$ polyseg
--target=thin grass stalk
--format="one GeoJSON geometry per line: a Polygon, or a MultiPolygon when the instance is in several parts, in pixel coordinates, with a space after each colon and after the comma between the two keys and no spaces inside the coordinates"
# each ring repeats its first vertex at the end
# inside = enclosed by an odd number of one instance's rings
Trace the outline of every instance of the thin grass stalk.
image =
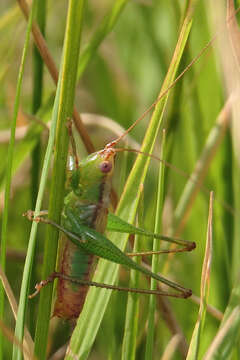
{"type": "MultiPolygon", "coordinates": [[[[3,271],[5,271],[6,263],[6,247],[8,227],[8,217],[10,197],[13,158],[14,154],[15,138],[16,124],[19,108],[21,91],[22,89],[23,75],[26,61],[27,53],[29,47],[30,35],[33,18],[34,11],[36,6],[36,1],[34,1],[28,23],[22,56],[20,65],[15,99],[14,106],[13,115],[13,119],[11,125],[11,134],[10,141],[8,149],[7,161],[6,178],[5,193],[4,198],[4,206],[2,222],[1,235],[1,247],[0,264],[3,271]]],[[[1,283],[0,288],[0,320],[4,322],[4,302],[5,298],[3,285],[1,283]]],[[[0,337],[0,359],[4,359],[3,346],[3,336],[1,332],[0,337]]]]}
{"type": "MultiPolygon", "coordinates": [[[[69,0],[68,13],[61,71],[60,78],[59,97],[59,101],[55,149],[53,170],[50,197],[49,206],[49,218],[60,224],[61,212],[63,202],[66,166],[68,151],[68,145],[69,139],[66,125],[73,112],[74,98],[76,82],[78,57],[80,48],[80,40],[82,28],[84,11],[85,1],[69,0]]],[[[47,346],[48,332],[51,308],[51,303],[53,286],[50,285],[41,292],[35,339],[35,354],[39,360],[45,359],[47,346]]],[[[52,227],[48,227],[47,238],[45,246],[45,252],[42,277],[46,278],[49,274],[55,270],[57,248],[58,232],[52,227]]]]}
{"type": "MultiPolygon", "coordinates": [[[[35,115],[41,106],[42,102],[43,84],[43,69],[44,63],[35,44],[33,50],[33,84],[32,107],[32,113],[35,115]]],[[[34,208],[36,203],[38,185],[39,185],[40,160],[40,155],[41,147],[39,142],[35,147],[32,152],[32,170],[31,174],[32,178],[31,180],[32,184],[31,188],[32,196],[32,208],[34,208]]],[[[37,3],[36,16],[36,20],[44,37],[45,34],[46,12],[46,0],[42,0],[37,3]]]]}
{"type": "MultiPolygon", "coordinates": [[[[139,309],[139,293],[129,293],[127,302],[125,324],[123,342],[122,349],[122,353],[121,360],[134,360],[136,356],[137,341],[138,331],[139,309]]],[[[134,270],[130,272],[129,288],[139,288],[139,281],[140,273],[134,270]]],[[[142,188],[138,210],[138,226],[141,227],[143,226],[143,186],[142,188]]],[[[141,251],[141,240],[144,237],[139,235],[135,237],[133,252],[137,252],[141,251]]],[[[132,259],[140,264],[141,262],[141,257],[138,256],[132,259]]]]}
{"type": "MultiPolygon", "coordinates": [[[[43,73],[44,63],[35,44],[33,47],[33,83],[32,106],[32,114],[36,114],[41,106],[42,102],[43,92],[43,73]]],[[[31,182],[31,209],[35,209],[37,197],[38,192],[41,163],[41,150],[40,133],[36,140],[36,144],[32,151],[31,182]]],[[[37,2],[36,16],[35,20],[39,25],[39,27],[44,37],[45,33],[46,13],[46,0],[42,0],[37,2]]],[[[34,318],[33,316],[30,316],[29,321],[29,327],[31,332],[33,332],[35,327],[34,318]]],[[[34,302],[30,302],[29,306],[29,310],[30,314],[34,314],[34,309],[35,305],[34,302]]],[[[33,270],[33,274],[31,282],[32,287],[34,286],[34,282],[36,278],[36,271],[34,266],[33,270]]],[[[33,262],[35,264],[35,258],[33,262]]]]}
{"type": "MultiPolygon", "coordinates": [[[[111,295],[110,291],[101,292],[97,289],[91,288],[86,299],[85,304],[74,331],[71,340],[65,359],[70,360],[77,358],[86,359],[90,351],[111,295]],[[96,303],[96,298],[99,301],[96,303]]],[[[135,218],[139,195],[139,185],[144,181],[149,160],[140,154],[137,159],[127,182],[116,213],[118,216],[122,217],[124,221],[132,222],[135,218]]],[[[176,48],[167,74],[161,90],[162,94],[172,82],[175,77],[189,34],[191,28],[193,12],[193,8],[190,6],[181,30],[176,48]]],[[[150,123],[149,127],[145,136],[143,145],[141,150],[148,153],[151,153],[162,119],[168,96],[159,101],[156,107],[150,123]]],[[[97,268],[96,275],[94,275],[94,281],[104,283],[113,284],[117,278],[118,266],[115,264],[110,264],[106,261],[100,260],[97,268]]],[[[113,236],[111,240],[123,251],[127,243],[127,237],[123,234],[118,234],[117,236],[113,236]]],[[[195,3],[191,2],[192,6],[195,3]]]]}
{"type": "MultiPolygon", "coordinates": [[[[156,296],[150,295],[149,301],[148,318],[148,328],[146,342],[145,359],[147,360],[153,358],[154,342],[155,323],[154,318],[155,318],[156,302],[156,296]]],[[[161,233],[162,223],[161,225],[163,206],[163,202],[164,180],[164,163],[161,162],[159,166],[158,184],[157,195],[157,204],[156,209],[155,222],[154,233],[161,233]]],[[[152,257],[152,273],[158,273],[159,269],[159,255],[155,254],[152,257]]],[[[159,155],[161,159],[165,159],[165,148],[164,150],[165,142],[165,129],[162,134],[161,142],[160,155],[159,155]]],[[[157,239],[153,239],[153,251],[160,251],[160,241],[157,239]]],[[[151,282],[150,289],[153,290],[157,290],[158,282],[151,278],[151,282]]]]}

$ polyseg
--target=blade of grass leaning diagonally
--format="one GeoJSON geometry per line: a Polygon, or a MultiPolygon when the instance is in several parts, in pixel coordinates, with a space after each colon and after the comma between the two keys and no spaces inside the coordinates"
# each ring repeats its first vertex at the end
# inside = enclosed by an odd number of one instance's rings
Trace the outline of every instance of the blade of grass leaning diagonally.
{"type": "MultiPolygon", "coordinates": [[[[36,6],[36,1],[33,1],[32,9],[27,28],[23,51],[20,65],[18,78],[14,105],[13,116],[11,127],[11,136],[8,151],[7,162],[5,191],[4,204],[4,208],[2,221],[1,236],[1,254],[0,263],[3,270],[5,272],[6,260],[6,250],[8,219],[9,205],[11,184],[12,170],[14,151],[15,139],[16,123],[19,109],[21,89],[22,89],[23,75],[26,61],[27,53],[29,46],[31,29],[33,18],[34,11],[36,6]]],[[[3,322],[4,312],[4,302],[5,298],[3,285],[1,283],[0,290],[0,318],[3,322]]],[[[3,338],[1,333],[0,335],[0,359],[4,359],[3,355],[3,338]]]]}
{"type": "Polygon", "coordinates": [[[210,283],[210,273],[212,254],[212,226],[213,218],[212,220],[213,214],[213,192],[210,193],[209,211],[208,220],[207,235],[205,253],[203,265],[202,269],[201,286],[201,293],[200,306],[197,321],[193,333],[191,340],[187,357],[187,360],[195,360],[199,359],[199,351],[201,338],[203,334],[207,305],[210,283]]]}
{"type": "MultiPolygon", "coordinates": [[[[86,359],[93,343],[111,295],[109,290],[100,292],[96,289],[91,288],[89,292],[82,312],[79,318],[75,329],[73,333],[66,357],[67,360],[77,358],[86,359]]],[[[135,217],[139,194],[139,185],[144,182],[149,158],[138,156],[121,198],[116,214],[127,221],[132,222],[135,217]]],[[[175,51],[167,74],[161,90],[161,93],[170,85],[175,77],[182,54],[188,38],[192,23],[193,9],[192,7],[195,2],[190,2],[189,9],[181,30],[175,51]]],[[[152,151],[157,132],[161,124],[163,114],[168,97],[166,96],[160,100],[155,109],[141,150],[148,153],[152,151]]],[[[93,281],[109,283],[110,284],[115,282],[117,275],[118,267],[114,264],[110,264],[106,261],[100,260],[96,273],[93,281]]],[[[118,234],[117,236],[112,236],[111,240],[123,250],[127,242],[127,236],[118,234]]]]}
{"type": "MultiPolygon", "coordinates": [[[[71,1],[69,5],[70,9],[74,8],[76,10],[68,13],[72,14],[68,18],[71,26],[66,28],[66,37],[64,49],[64,53],[62,63],[62,67],[55,100],[52,117],[52,124],[46,153],[44,161],[38,196],[35,211],[36,216],[41,208],[41,204],[48,173],[54,142],[55,133],[57,121],[58,121],[58,147],[61,141],[60,149],[64,150],[61,159],[67,158],[68,138],[65,124],[66,118],[71,116],[72,112],[71,108],[74,97],[76,72],[75,71],[75,62],[79,51],[80,37],[82,22],[82,17],[84,1],[77,5],[77,1],[71,1]],[[66,92],[66,85],[70,86],[66,92]],[[67,68],[70,74],[66,74],[67,68]],[[64,133],[64,137],[60,136],[64,133]]],[[[29,282],[32,266],[32,260],[34,252],[37,226],[37,222],[33,222],[30,237],[28,250],[25,265],[21,290],[18,315],[15,332],[17,339],[22,339],[28,291],[29,282]]],[[[41,353],[39,357],[45,358],[45,353],[47,338],[47,331],[49,319],[49,315],[44,310],[51,307],[51,291],[48,295],[47,304],[43,311],[42,321],[38,322],[38,330],[45,321],[46,332],[36,337],[40,342],[41,348],[36,350],[41,353]],[[48,315],[47,320],[45,315],[48,315]]],[[[54,164],[62,173],[54,178],[63,182],[59,189],[59,184],[56,185],[57,193],[63,197],[64,180],[65,172],[65,164],[58,160],[58,165],[54,164]]],[[[50,240],[50,250],[48,246],[50,260],[56,256],[57,243],[50,240]]],[[[13,359],[21,359],[21,355],[17,348],[14,348],[13,359]]],[[[49,272],[54,271],[55,263],[54,259],[48,262],[50,268],[49,272]]],[[[59,216],[61,209],[59,208],[55,213],[59,216]]],[[[61,202],[58,197],[58,207],[61,202]]],[[[60,155],[58,150],[58,156],[60,155]]]]}
{"type": "Polygon", "coordinates": [[[179,346],[181,340],[181,336],[179,334],[175,334],[171,339],[167,345],[162,356],[160,360],[170,360],[175,358],[173,357],[179,346]]]}

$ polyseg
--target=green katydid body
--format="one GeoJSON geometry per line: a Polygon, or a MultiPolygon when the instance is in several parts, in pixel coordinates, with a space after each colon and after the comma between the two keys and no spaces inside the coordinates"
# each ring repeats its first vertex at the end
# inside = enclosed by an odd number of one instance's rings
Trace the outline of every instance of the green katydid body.
{"type": "MultiPolygon", "coordinates": [[[[114,157],[115,153],[112,151],[104,151],[92,154],[80,162],[78,168],[73,170],[71,176],[71,192],[65,197],[62,219],[62,226],[69,231],[74,232],[74,223],[69,220],[70,213],[78,225],[84,225],[95,230],[100,233],[104,232],[106,227],[111,187],[111,180],[114,164],[114,157]]],[[[85,280],[89,280],[91,275],[94,255],[73,243],[63,234],[61,237],[59,263],[59,272],[63,274],[71,277],[85,280]]],[[[69,281],[60,278],[58,281],[57,292],[57,298],[54,310],[54,315],[68,319],[73,319],[78,317],[83,306],[88,289],[88,285],[77,285],[69,281]]]]}
{"type": "MultiPolygon", "coordinates": [[[[59,268],[57,294],[57,298],[54,310],[54,315],[67,319],[74,319],[78,317],[82,309],[90,283],[94,255],[98,256],[139,271],[169,286],[180,293],[173,293],[161,291],[153,292],[159,295],[166,295],[186,298],[191,295],[191,290],[186,289],[170,281],[140,265],[135,262],[124,253],[102,234],[105,230],[108,220],[113,231],[124,232],[139,234],[163,239],[185,247],[184,251],[189,251],[195,248],[195,244],[179,239],[171,239],[167,237],[151,233],[128,224],[112,215],[108,218],[108,210],[110,199],[111,181],[114,165],[115,150],[111,147],[106,146],[104,150],[98,152],[90,155],[80,163],[75,169],[71,171],[71,190],[65,199],[60,230],[63,231],[61,249],[59,259],[59,268]]],[[[107,285],[94,283],[93,286],[110,287],[107,285]]],[[[138,292],[148,292],[143,289],[138,292]]],[[[125,290],[122,288],[116,288],[119,290],[125,290]]]]}

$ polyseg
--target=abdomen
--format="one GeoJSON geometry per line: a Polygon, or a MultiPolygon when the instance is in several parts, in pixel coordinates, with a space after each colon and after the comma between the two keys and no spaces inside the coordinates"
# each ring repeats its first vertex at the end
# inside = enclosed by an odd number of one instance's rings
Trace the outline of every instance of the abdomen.
{"type": "MultiPolygon", "coordinates": [[[[62,248],[59,260],[59,267],[58,271],[63,274],[74,278],[88,280],[91,278],[92,272],[92,267],[94,256],[85,252],[74,244],[64,236],[61,236],[60,241],[64,243],[60,245],[62,248]]],[[[54,315],[66,319],[74,319],[78,317],[83,307],[89,286],[76,284],[70,281],[59,278],[57,288],[57,298],[54,309],[54,315]]]]}

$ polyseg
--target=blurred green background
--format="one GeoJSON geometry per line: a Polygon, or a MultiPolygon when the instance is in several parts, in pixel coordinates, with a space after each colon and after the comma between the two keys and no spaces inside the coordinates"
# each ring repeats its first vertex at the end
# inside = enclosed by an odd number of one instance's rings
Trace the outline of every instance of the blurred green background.
{"type": "MultiPolygon", "coordinates": [[[[127,129],[157,97],[171,60],[188,1],[153,1],[137,0],[127,2],[112,31],[104,40],[84,72],[77,86],[75,104],[80,113],[93,113],[93,125],[87,125],[96,149],[100,149],[114,136],[115,122],[127,129]],[[102,115],[113,120],[106,124],[96,115],[102,115]]],[[[178,73],[200,52],[217,31],[218,37],[214,44],[191,68],[173,88],[164,115],[166,126],[166,151],[167,161],[187,174],[191,174],[204,148],[207,137],[213,128],[228,96],[227,76],[221,55],[221,40],[222,28],[214,22],[221,9],[205,1],[197,1],[189,40],[185,49],[178,73]]],[[[213,217],[213,245],[210,284],[209,303],[224,314],[239,268],[238,235],[239,211],[239,163],[232,142],[237,140],[238,134],[234,134],[227,128],[221,143],[211,161],[204,178],[204,189],[213,190],[215,197],[213,217]]],[[[15,0],[0,2],[0,81],[1,85],[0,98],[0,157],[1,213],[3,208],[4,175],[6,170],[6,158],[10,124],[13,116],[13,106],[20,61],[26,28],[26,22],[15,0]]],[[[16,152],[17,171],[13,171],[8,227],[6,276],[18,300],[24,263],[31,224],[21,215],[33,205],[31,152],[26,144],[26,157],[16,152]]],[[[196,242],[197,248],[191,253],[172,256],[161,255],[161,269],[167,277],[193,290],[194,295],[200,297],[200,285],[206,238],[209,200],[209,192],[201,189],[189,210],[189,215],[184,227],[178,235],[185,239],[196,242]]],[[[112,298],[89,358],[93,359],[120,358],[125,316],[126,295],[116,292],[112,298]]],[[[59,67],[63,43],[68,1],[48,1],[46,13],[46,42],[59,67]]],[[[166,168],[164,199],[163,231],[167,235],[174,226],[174,212],[181,198],[187,179],[174,169],[166,168]]],[[[188,345],[191,340],[198,313],[198,306],[193,300],[169,299],[169,305],[174,317],[174,324],[181,329],[188,345]]],[[[17,122],[17,133],[31,125],[33,81],[33,53],[31,44],[24,76],[20,107],[17,122]]],[[[89,1],[86,6],[81,47],[81,52],[98,29],[104,17],[112,9],[113,1],[89,1]]],[[[151,167],[144,185],[144,227],[152,230],[156,203],[157,161],[151,159],[151,167]]],[[[161,359],[174,333],[169,328],[169,313],[164,320],[163,309],[159,307],[156,313],[156,327],[154,347],[154,359],[161,359]]],[[[69,325],[61,320],[51,319],[48,353],[49,357],[70,338],[69,325]]],[[[199,359],[201,360],[217,333],[220,321],[207,312],[204,330],[201,338],[199,359]]],[[[129,155],[127,162],[124,154],[118,154],[114,187],[120,197],[126,177],[136,155],[129,155]]],[[[142,296],[137,343],[137,359],[144,358],[148,296],[142,296]]],[[[41,263],[45,231],[43,224],[38,232],[38,245],[30,291],[41,278],[41,263]]],[[[44,68],[42,109],[55,90],[55,86],[46,68],[44,68]]],[[[34,335],[39,298],[32,299],[28,309],[27,324],[32,335],[34,335]]],[[[149,119],[148,115],[129,135],[141,145],[149,119]]],[[[12,312],[6,299],[4,321],[7,328],[14,330],[15,322],[12,312]]],[[[40,135],[40,169],[47,140],[47,130],[40,135]]],[[[239,359],[238,335],[228,354],[231,359],[239,359]]],[[[186,358],[182,345],[173,347],[172,359],[186,358]]],[[[7,339],[4,344],[5,359],[11,358],[12,342],[7,339]]],[[[52,102],[43,112],[41,120],[50,121],[52,102]]],[[[128,272],[123,268],[119,275],[121,284],[127,285],[128,272]]],[[[44,209],[48,207],[48,189],[45,194],[44,209]]],[[[86,153],[81,146],[79,157],[84,157],[86,153]]],[[[24,139],[20,133],[17,145],[24,139]]],[[[146,280],[141,279],[142,285],[147,287],[146,280]]],[[[144,247],[152,246],[146,240],[144,247]]],[[[160,149],[156,146],[156,156],[160,149]]],[[[226,14],[223,6],[223,19],[226,14]]]]}

